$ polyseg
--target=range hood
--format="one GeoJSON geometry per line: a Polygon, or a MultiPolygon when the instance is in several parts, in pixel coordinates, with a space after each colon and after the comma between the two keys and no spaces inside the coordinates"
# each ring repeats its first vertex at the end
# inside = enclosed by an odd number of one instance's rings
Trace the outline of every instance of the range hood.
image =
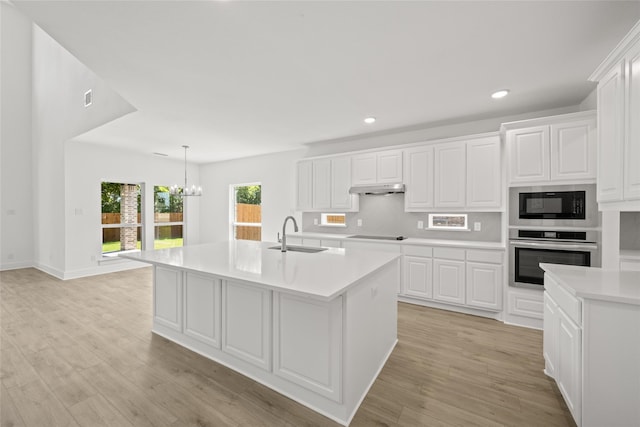
{"type": "Polygon", "coordinates": [[[405,188],[404,184],[376,184],[374,185],[360,185],[354,186],[349,189],[349,193],[353,194],[368,195],[380,195],[396,193],[405,193],[405,188]]]}

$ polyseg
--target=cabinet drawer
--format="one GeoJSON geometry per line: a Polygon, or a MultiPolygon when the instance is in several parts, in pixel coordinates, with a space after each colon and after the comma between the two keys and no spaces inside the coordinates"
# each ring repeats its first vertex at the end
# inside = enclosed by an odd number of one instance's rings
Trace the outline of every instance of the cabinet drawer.
{"type": "Polygon", "coordinates": [[[581,301],[567,291],[546,273],[544,274],[544,288],[551,298],[555,301],[559,308],[563,310],[577,325],[581,326],[581,301]]]}
{"type": "Polygon", "coordinates": [[[403,254],[408,255],[414,256],[429,257],[433,256],[433,247],[417,246],[403,246],[403,254]]]}
{"type": "Polygon", "coordinates": [[[503,253],[499,251],[470,250],[467,250],[467,261],[479,262],[497,264],[503,264],[503,253]]]}
{"type": "Polygon", "coordinates": [[[433,254],[434,258],[449,259],[454,260],[458,260],[465,261],[465,250],[457,248],[445,248],[437,247],[433,249],[433,254]]]}

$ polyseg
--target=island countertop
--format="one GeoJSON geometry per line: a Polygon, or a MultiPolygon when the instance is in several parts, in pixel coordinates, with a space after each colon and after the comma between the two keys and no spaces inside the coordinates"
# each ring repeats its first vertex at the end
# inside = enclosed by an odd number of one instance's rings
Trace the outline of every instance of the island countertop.
{"type": "Polygon", "coordinates": [[[399,257],[399,255],[385,252],[338,248],[330,248],[325,251],[314,253],[288,251],[284,253],[277,249],[268,249],[279,244],[274,242],[239,241],[221,242],[125,254],[120,257],[160,266],[164,266],[258,284],[283,292],[291,293],[322,300],[330,300],[343,293],[358,281],[399,257]]]}
{"type": "Polygon", "coordinates": [[[586,299],[610,301],[635,305],[640,305],[640,272],[628,271],[606,270],[599,268],[542,263],[540,267],[549,274],[566,290],[572,295],[586,299]]]}

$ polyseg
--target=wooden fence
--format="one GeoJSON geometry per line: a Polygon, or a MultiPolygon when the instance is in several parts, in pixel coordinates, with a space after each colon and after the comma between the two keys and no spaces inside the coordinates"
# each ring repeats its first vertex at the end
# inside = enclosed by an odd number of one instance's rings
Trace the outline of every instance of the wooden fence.
{"type": "MultiPolygon", "coordinates": [[[[182,225],[162,226],[163,222],[183,222],[183,213],[154,213],[154,222],[160,224],[159,228],[155,232],[155,239],[164,239],[179,238],[183,237],[182,225]]],[[[109,242],[120,241],[120,228],[103,228],[103,242],[109,242]]],[[[121,224],[121,213],[102,213],[102,224],[121,224]]],[[[137,222],[141,223],[141,214],[137,213],[137,222]]],[[[138,228],[138,240],[141,240],[141,228],[138,228]]]]}
{"type": "MultiPolygon", "coordinates": [[[[242,204],[238,203],[236,206],[236,222],[245,223],[261,223],[261,205],[242,204]]],[[[241,240],[252,240],[261,241],[261,226],[236,226],[235,231],[235,238],[241,240]]]]}

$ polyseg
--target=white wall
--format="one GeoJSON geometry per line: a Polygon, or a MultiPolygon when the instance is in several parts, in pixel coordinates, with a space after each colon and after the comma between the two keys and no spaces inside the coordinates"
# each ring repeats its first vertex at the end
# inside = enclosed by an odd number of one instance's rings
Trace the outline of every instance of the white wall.
{"type": "Polygon", "coordinates": [[[65,142],[80,134],[136,110],[54,40],[38,27],[33,25],[32,137],[34,184],[34,206],[35,266],[58,277],[63,277],[66,269],[66,239],[69,234],[65,232],[66,221],[65,198],[65,142]],[[95,102],[88,108],[84,108],[84,92],[93,88],[95,102]]]}
{"type": "Polygon", "coordinates": [[[286,216],[294,215],[301,226],[301,212],[294,212],[296,180],[295,162],[304,156],[305,150],[292,151],[204,165],[200,166],[200,176],[204,194],[201,201],[200,225],[201,237],[201,242],[229,240],[230,208],[229,189],[231,185],[258,182],[262,184],[262,241],[276,241],[276,232],[281,231],[283,222],[286,216]]]}
{"type": "MultiPolygon", "coordinates": [[[[182,185],[184,178],[184,165],[182,161],[131,152],[126,152],[108,147],[74,141],[66,142],[65,158],[66,192],[65,210],[66,240],[66,261],[64,278],[77,277],[136,267],[140,265],[126,260],[113,260],[100,263],[101,251],[101,200],[100,196],[101,182],[144,183],[143,210],[144,233],[143,241],[147,248],[153,249],[154,228],[153,223],[153,185],[168,186],[174,184],[182,185]]],[[[196,198],[186,198],[185,207],[185,244],[197,244],[200,240],[199,227],[200,199],[196,198]]],[[[189,183],[199,183],[198,165],[189,165],[188,170],[189,183]]]]}
{"type": "Polygon", "coordinates": [[[32,266],[34,251],[32,180],[31,153],[31,22],[6,2],[0,2],[0,50],[1,54],[0,105],[0,240],[0,270],[32,266]]]}

